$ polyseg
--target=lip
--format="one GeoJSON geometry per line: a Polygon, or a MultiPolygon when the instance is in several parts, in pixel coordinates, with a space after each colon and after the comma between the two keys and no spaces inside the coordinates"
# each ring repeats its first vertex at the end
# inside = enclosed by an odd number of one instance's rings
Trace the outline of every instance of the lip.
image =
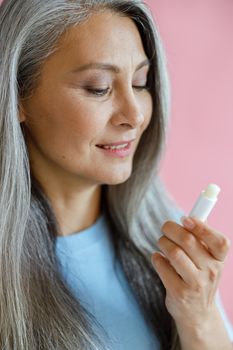
{"type": "Polygon", "coordinates": [[[106,143],[95,145],[98,146],[116,146],[124,144],[129,144],[137,138],[126,141],[122,141],[111,143],[106,143]]]}
{"type": "Polygon", "coordinates": [[[111,143],[113,144],[100,145],[96,145],[101,152],[104,152],[101,154],[103,154],[109,157],[118,158],[123,158],[127,157],[132,153],[132,149],[131,145],[132,141],[120,141],[122,142],[111,143]],[[125,144],[127,145],[123,148],[117,149],[107,149],[102,146],[114,146],[123,145],[121,144],[125,144]]]}

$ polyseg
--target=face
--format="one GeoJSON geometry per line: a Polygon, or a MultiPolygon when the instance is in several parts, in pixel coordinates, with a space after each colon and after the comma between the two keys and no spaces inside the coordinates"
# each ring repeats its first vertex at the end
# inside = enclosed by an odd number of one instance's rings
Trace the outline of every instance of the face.
{"type": "Polygon", "coordinates": [[[55,182],[55,177],[71,182],[83,181],[94,184],[118,184],[127,180],[131,173],[134,154],[142,134],[149,124],[152,112],[152,99],[150,93],[146,88],[149,67],[140,36],[136,26],[131,19],[108,12],[104,12],[93,15],[87,22],[71,28],[60,38],[58,50],[49,57],[42,66],[40,84],[30,97],[21,102],[20,122],[24,122],[27,137],[26,140],[29,152],[30,162],[35,175],[39,178],[51,179],[55,182]],[[126,143],[131,141],[129,151],[104,150],[96,145],[107,145],[117,143],[126,143]],[[93,66],[97,63],[105,66],[93,66]]]}

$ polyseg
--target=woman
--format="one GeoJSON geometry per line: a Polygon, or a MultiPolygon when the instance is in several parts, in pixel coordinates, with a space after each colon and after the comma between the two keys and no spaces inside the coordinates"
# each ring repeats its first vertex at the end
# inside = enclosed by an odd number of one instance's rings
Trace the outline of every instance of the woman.
{"type": "Polygon", "coordinates": [[[178,222],[182,212],[166,191],[159,178],[159,163],[164,149],[169,110],[169,99],[165,60],[159,36],[148,8],[139,1],[23,0],[5,0],[0,9],[0,72],[1,184],[0,205],[1,317],[1,349],[33,350],[70,349],[183,349],[232,349],[231,343],[214,300],[219,278],[229,247],[227,238],[196,219],[196,228],[183,228],[178,222]],[[205,248],[199,237],[202,230],[206,232],[205,248]]]}

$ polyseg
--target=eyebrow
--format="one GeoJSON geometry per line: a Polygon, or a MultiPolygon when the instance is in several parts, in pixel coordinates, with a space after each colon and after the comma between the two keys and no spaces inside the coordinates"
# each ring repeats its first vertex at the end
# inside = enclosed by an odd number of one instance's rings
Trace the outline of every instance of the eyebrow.
{"type": "MultiPolygon", "coordinates": [[[[95,69],[104,70],[108,70],[113,72],[117,74],[117,73],[121,72],[120,71],[119,67],[116,66],[111,64],[105,63],[94,62],[92,63],[86,64],[81,66],[74,70],[72,70],[72,73],[77,73],[86,70],[95,69]]],[[[150,66],[150,60],[148,59],[146,59],[140,63],[136,68],[136,72],[137,71],[143,67],[146,66],[150,66]]]]}

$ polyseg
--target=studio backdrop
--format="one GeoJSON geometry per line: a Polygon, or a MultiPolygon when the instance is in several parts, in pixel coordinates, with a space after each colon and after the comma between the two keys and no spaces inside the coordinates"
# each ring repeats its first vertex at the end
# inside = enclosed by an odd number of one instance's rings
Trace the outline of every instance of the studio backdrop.
{"type": "MultiPolygon", "coordinates": [[[[162,164],[161,174],[164,181],[172,195],[187,214],[201,191],[210,183],[217,183],[221,188],[218,202],[207,220],[210,226],[223,233],[233,241],[233,206],[232,202],[233,194],[233,47],[232,43],[233,33],[233,0],[198,0],[194,1],[178,0],[147,0],[146,3],[151,7],[155,19],[158,24],[167,55],[167,62],[170,76],[172,105],[171,110],[171,121],[166,154],[162,164]]],[[[233,322],[233,275],[232,271],[233,261],[233,246],[232,246],[225,264],[225,268],[220,283],[220,291],[223,303],[231,322],[233,322]]]]}

